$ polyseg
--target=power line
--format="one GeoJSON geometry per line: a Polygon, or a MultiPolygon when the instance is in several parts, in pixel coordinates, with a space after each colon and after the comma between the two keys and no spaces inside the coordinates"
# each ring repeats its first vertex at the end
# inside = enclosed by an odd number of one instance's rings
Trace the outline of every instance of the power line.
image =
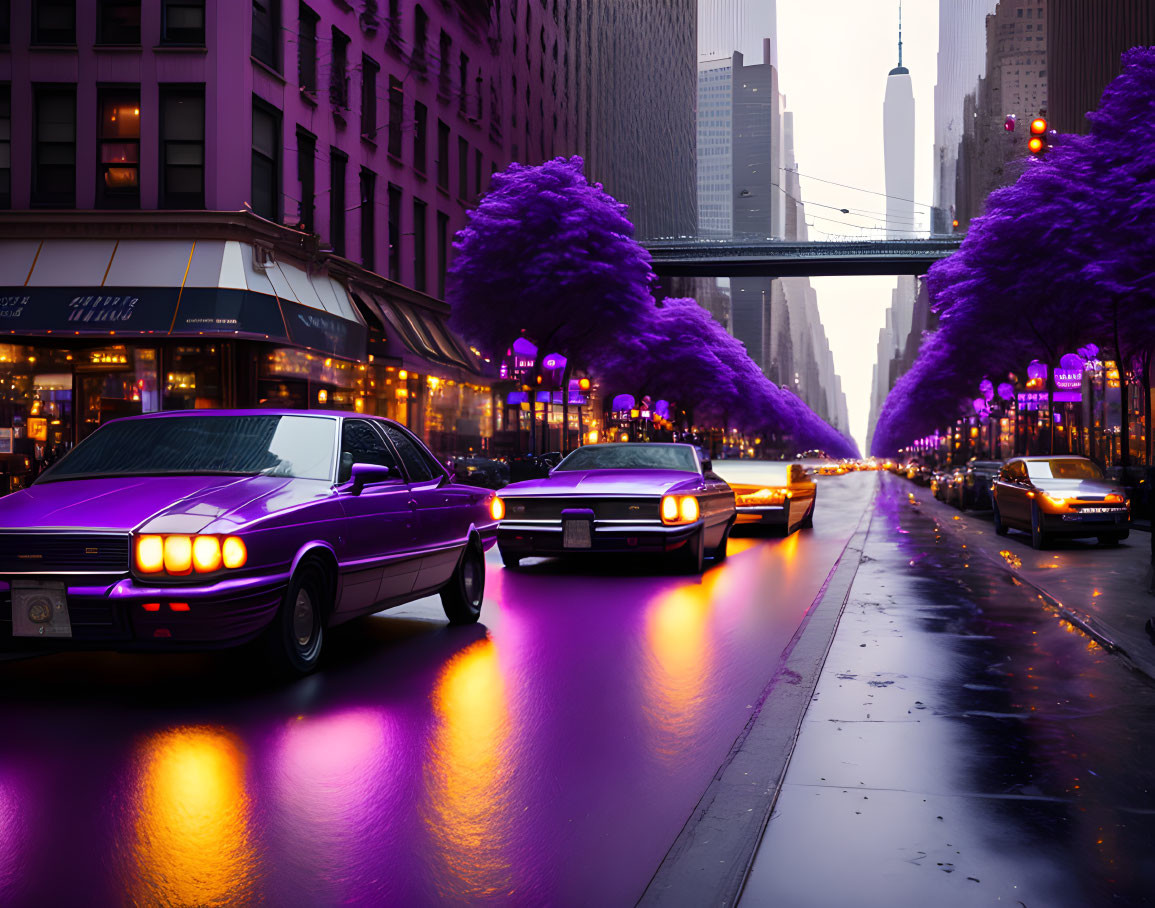
{"type": "MultiPolygon", "coordinates": [[[[933,210],[935,206],[913,200],[895,196],[891,196],[885,193],[866,189],[821,178],[801,173],[796,170],[785,171],[802,177],[852,190],[879,196],[893,200],[902,201],[921,206],[933,210]]],[[[786,170],[784,167],[779,169],[786,170]]]]}

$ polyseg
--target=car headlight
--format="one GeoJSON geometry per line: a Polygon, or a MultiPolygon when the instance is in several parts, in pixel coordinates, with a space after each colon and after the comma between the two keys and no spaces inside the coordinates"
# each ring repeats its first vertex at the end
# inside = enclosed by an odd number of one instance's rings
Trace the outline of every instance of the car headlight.
{"type": "Polygon", "coordinates": [[[136,537],[134,548],[134,564],[138,573],[154,575],[162,573],[171,576],[183,576],[195,573],[207,574],[218,571],[222,568],[233,569],[243,567],[247,561],[247,549],[243,540],[235,536],[169,534],[165,535],[146,534],[136,537]]]}
{"type": "Polygon", "coordinates": [[[495,496],[491,501],[490,508],[491,517],[495,520],[500,520],[504,518],[506,510],[503,500],[499,497],[495,496]]]}
{"type": "Polygon", "coordinates": [[[700,512],[698,501],[695,496],[687,496],[667,495],[662,498],[660,509],[662,522],[667,525],[675,525],[693,523],[699,518],[700,512]]]}
{"type": "Polygon", "coordinates": [[[1042,497],[1049,503],[1056,506],[1063,506],[1067,504],[1069,499],[1066,496],[1053,494],[1044,492],[1042,497]]]}

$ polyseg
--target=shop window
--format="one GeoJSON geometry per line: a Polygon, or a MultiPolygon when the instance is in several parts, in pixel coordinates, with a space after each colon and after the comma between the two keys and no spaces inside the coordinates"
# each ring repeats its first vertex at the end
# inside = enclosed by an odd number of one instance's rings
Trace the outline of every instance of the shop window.
{"type": "Polygon", "coordinates": [[[400,187],[389,183],[388,192],[388,278],[393,281],[400,281],[400,252],[402,191],[400,187]]]}
{"type": "Polygon", "coordinates": [[[415,112],[414,151],[413,168],[418,174],[425,175],[427,168],[427,145],[428,111],[426,106],[419,102],[415,102],[415,112]]]}
{"type": "Polygon", "coordinates": [[[126,88],[100,88],[99,93],[99,105],[97,201],[99,207],[140,207],[140,173],[139,162],[140,140],[140,95],[138,87],[126,88]]]}
{"type": "Polygon", "coordinates": [[[203,86],[182,86],[162,85],[160,95],[160,143],[161,165],[160,207],[171,209],[203,209],[205,205],[204,179],[205,143],[205,110],[203,86]]]}
{"type": "Polygon", "coordinates": [[[141,34],[140,26],[141,8],[140,0],[101,0],[99,9],[97,43],[104,45],[139,45],[141,34]]]}
{"type": "Polygon", "coordinates": [[[427,238],[426,221],[427,207],[425,203],[415,198],[413,208],[414,228],[414,273],[413,288],[423,293],[427,286],[427,238]]]}
{"type": "Polygon", "coordinates": [[[10,161],[11,143],[11,92],[10,85],[0,85],[0,209],[11,208],[11,165],[10,161]]]}
{"type": "Polygon", "coordinates": [[[275,70],[280,71],[280,53],[279,16],[278,12],[280,0],[252,0],[252,30],[251,53],[254,58],[275,70]]]}
{"type": "Polygon", "coordinates": [[[375,270],[375,198],[376,174],[363,167],[360,172],[360,200],[361,256],[362,266],[366,269],[371,271],[375,270]]]}
{"type": "Polygon", "coordinates": [[[400,159],[402,152],[401,147],[402,141],[404,98],[403,83],[394,77],[390,77],[389,88],[389,128],[387,152],[390,156],[400,159]]]}
{"type": "Polygon", "coordinates": [[[33,9],[33,20],[32,43],[40,45],[76,45],[75,16],[75,0],[34,0],[33,9]]]}
{"type": "Polygon", "coordinates": [[[222,379],[222,348],[216,344],[179,345],[163,351],[163,392],[162,409],[167,410],[210,409],[223,407],[226,403],[222,379]]]}
{"type": "Polygon", "coordinates": [[[334,148],[330,148],[330,210],[329,214],[330,226],[330,244],[334,253],[343,256],[345,252],[346,189],[345,184],[347,163],[348,159],[346,155],[334,148]]]}
{"type": "Polygon", "coordinates": [[[363,138],[375,141],[377,130],[376,110],[377,106],[377,79],[380,67],[369,57],[363,54],[361,72],[361,133],[363,138]]]}
{"type": "Polygon", "coordinates": [[[448,248],[449,218],[447,214],[439,211],[437,215],[437,244],[438,266],[438,298],[445,299],[447,269],[448,265],[448,248]]]}
{"type": "Polygon", "coordinates": [[[252,197],[251,204],[255,213],[269,220],[280,221],[280,197],[279,164],[281,141],[281,113],[254,98],[252,118],[252,197]]]}
{"type": "Polygon", "coordinates": [[[449,180],[450,164],[449,160],[450,140],[450,126],[439,119],[438,124],[438,146],[437,181],[439,188],[449,192],[449,180]]]}
{"type": "Polygon", "coordinates": [[[299,126],[297,132],[297,150],[298,178],[300,189],[300,224],[307,233],[315,233],[315,173],[316,137],[299,126]]]}
{"type": "Polygon", "coordinates": [[[41,85],[34,87],[35,107],[35,151],[32,198],[33,205],[75,207],[76,149],[76,86],[41,85]]]}
{"type": "Polygon", "coordinates": [[[313,92],[317,91],[317,38],[316,31],[319,18],[307,5],[301,4],[299,8],[298,53],[298,73],[299,87],[301,91],[313,92]]]}
{"type": "Polygon", "coordinates": [[[206,42],[205,15],[205,7],[204,0],[162,0],[161,43],[171,45],[204,46],[206,42]]]}

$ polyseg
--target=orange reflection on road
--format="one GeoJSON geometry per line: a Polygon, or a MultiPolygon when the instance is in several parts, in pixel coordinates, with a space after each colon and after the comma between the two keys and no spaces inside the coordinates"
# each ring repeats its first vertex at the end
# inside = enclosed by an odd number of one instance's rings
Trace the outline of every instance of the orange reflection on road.
{"type": "Polygon", "coordinates": [[[253,898],[255,861],[250,830],[250,802],[245,785],[246,755],[237,737],[223,730],[209,727],[181,727],[158,734],[145,741],[138,754],[138,769],[131,794],[135,833],[132,853],[133,903],[151,905],[231,905],[250,902],[253,898]]]}
{"type": "Polygon", "coordinates": [[[488,638],[477,641],[453,657],[443,668],[432,694],[436,722],[426,774],[429,793],[429,810],[426,819],[438,857],[447,872],[435,874],[441,897],[457,901],[508,897],[514,889],[509,857],[509,844],[515,819],[508,814],[509,786],[515,765],[510,749],[510,723],[504,682],[495,644],[488,638]]]}

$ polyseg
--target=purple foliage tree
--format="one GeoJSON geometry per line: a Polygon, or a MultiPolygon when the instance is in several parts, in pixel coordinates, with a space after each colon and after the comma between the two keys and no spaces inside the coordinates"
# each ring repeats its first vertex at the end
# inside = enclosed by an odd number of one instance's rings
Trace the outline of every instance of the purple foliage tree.
{"type": "Polygon", "coordinates": [[[536,344],[540,353],[560,351],[573,361],[588,362],[612,334],[631,329],[653,305],[650,290],[653,277],[648,252],[632,238],[633,226],[626,217],[627,206],[614,200],[600,185],[587,182],[581,157],[559,158],[532,166],[515,163],[492,177],[491,188],[453,242],[457,253],[449,272],[448,298],[453,308],[452,323],[466,338],[490,354],[500,355],[514,338],[524,334],[536,344]]]}

